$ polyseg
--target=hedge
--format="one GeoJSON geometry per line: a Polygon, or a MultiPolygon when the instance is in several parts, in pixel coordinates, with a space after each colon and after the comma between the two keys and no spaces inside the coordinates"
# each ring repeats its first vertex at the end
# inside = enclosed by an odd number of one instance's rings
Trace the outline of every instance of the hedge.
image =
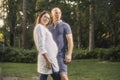
{"type": "MultiPolygon", "coordinates": [[[[0,62],[15,62],[30,63],[36,63],[37,59],[37,53],[36,49],[30,49],[32,50],[26,49],[16,48],[4,47],[6,48],[0,47],[0,62]]],[[[112,47],[114,48],[105,49],[101,48],[97,48],[92,51],[88,51],[87,49],[83,50],[78,49],[74,49],[73,54],[73,59],[97,59],[101,60],[116,61],[120,61],[120,47],[112,47]]]]}
{"type": "Polygon", "coordinates": [[[37,59],[37,51],[35,49],[29,50],[25,49],[13,48],[12,48],[7,47],[1,50],[0,48],[0,61],[3,62],[17,62],[30,63],[35,63],[37,59]]]}
{"type": "Polygon", "coordinates": [[[107,49],[101,48],[97,48],[92,51],[85,50],[81,50],[75,49],[73,52],[73,59],[97,59],[101,60],[114,61],[120,61],[120,48],[118,47],[115,48],[115,47],[107,49]]]}

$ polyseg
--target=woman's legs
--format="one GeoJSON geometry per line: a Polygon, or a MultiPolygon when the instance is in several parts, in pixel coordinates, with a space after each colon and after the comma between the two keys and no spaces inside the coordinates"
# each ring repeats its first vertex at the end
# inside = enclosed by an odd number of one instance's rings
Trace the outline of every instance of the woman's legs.
{"type": "Polygon", "coordinates": [[[48,75],[46,74],[41,74],[40,76],[40,80],[47,80],[48,75]]]}

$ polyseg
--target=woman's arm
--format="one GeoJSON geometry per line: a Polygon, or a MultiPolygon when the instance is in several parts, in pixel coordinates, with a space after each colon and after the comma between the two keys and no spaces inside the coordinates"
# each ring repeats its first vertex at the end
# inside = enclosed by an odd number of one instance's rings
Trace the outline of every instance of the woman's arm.
{"type": "Polygon", "coordinates": [[[46,62],[46,67],[50,69],[51,69],[51,65],[52,65],[50,60],[46,53],[44,54],[42,54],[46,62]]]}

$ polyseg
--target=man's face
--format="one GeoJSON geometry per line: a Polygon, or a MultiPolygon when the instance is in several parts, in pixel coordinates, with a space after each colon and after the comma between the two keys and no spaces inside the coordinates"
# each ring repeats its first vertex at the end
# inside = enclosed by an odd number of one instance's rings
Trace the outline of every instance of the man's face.
{"type": "Polygon", "coordinates": [[[54,21],[59,21],[61,18],[61,10],[56,8],[56,10],[55,8],[52,12],[52,17],[54,21]]]}

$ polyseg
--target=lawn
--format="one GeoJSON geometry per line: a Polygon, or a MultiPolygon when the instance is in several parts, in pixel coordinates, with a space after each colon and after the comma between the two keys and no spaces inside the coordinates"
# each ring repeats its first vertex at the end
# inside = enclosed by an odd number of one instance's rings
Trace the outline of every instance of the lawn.
{"type": "MultiPolygon", "coordinates": [[[[69,68],[68,66],[69,71],[68,73],[70,80],[120,80],[120,62],[109,62],[94,60],[73,60],[69,65],[68,63],[69,68]]],[[[33,80],[33,77],[37,77],[40,75],[37,72],[36,68],[36,64],[20,63],[0,63],[0,67],[2,68],[2,72],[3,76],[14,76],[19,78],[19,80],[33,80]]]]}

